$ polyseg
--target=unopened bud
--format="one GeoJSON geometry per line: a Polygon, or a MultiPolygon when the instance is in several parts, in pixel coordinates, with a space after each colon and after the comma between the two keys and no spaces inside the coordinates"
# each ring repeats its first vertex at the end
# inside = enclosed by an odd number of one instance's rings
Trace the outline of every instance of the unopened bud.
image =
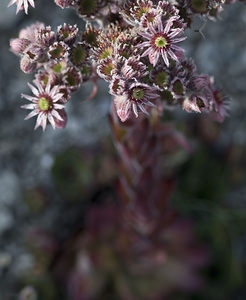
{"type": "Polygon", "coordinates": [[[17,39],[12,39],[10,42],[11,51],[17,54],[22,54],[26,48],[30,45],[30,41],[26,39],[22,38],[15,38],[17,39]]]}
{"type": "Polygon", "coordinates": [[[25,54],[28,55],[28,56],[32,62],[37,62],[41,59],[42,59],[44,55],[44,51],[43,48],[36,44],[32,44],[25,50],[25,54]]]}
{"type": "Polygon", "coordinates": [[[20,66],[21,70],[25,73],[31,73],[35,71],[36,67],[36,63],[34,63],[30,60],[29,56],[25,55],[26,56],[23,56],[20,62],[20,66]]]}

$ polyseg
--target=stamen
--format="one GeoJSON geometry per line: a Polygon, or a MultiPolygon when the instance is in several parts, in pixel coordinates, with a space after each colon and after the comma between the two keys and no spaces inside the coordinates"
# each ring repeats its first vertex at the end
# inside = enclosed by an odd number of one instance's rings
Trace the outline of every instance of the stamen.
{"type": "Polygon", "coordinates": [[[50,104],[49,100],[44,97],[43,97],[39,99],[39,107],[42,111],[46,111],[50,108],[50,104]]]}
{"type": "Polygon", "coordinates": [[[167,44],[167,40],[164,38],[166,37],[160,36],[156,38],[155,43],[156,47],[161,48],[165,48],[167,44]]]}

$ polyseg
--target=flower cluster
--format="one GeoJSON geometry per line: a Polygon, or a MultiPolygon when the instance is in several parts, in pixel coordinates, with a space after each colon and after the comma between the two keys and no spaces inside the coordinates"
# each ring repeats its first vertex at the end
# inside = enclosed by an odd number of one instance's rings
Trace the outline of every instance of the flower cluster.
{"type": "MultiPolygon", "coordinates": [[[[59,96],[59,104],[63,105],[62,112],[65,116],[64,105],[70,99],[71,93],[79,88],[83,82],[90,80],[95,84],[101,78],[109,83],[109,92],[112,96],[119,118],[123,122],[142,113],[148,115],[153,107],[157,108],[160,114],[171,106],[180,106],[188,112],[205,112],[211,114],[217,121],[223,121],[227,113],[226,107],[227,99],[222,92],[214,87],[213,80],[206,75],[199,75],[195,73],[196,69],[191,59],[185,58],[182,43],[186,38],[185,33],[186,28],[190,26],[194,15],[199,14],[209,17],[217,17],[224,3],[231,3],[236,1],[194,0],[189,1],[183,0],[174,1],[142,0],[94,0],[90,1],[82,0],[55,0],[56,4],[62,8],[71,7],[77,10],[79,15],[87,21],[86,29],[82,32],[78,27],[65,24],[58,27],[56,32],[40,22],[20,31],[18,38],[11,40],[10,45],[13,52],[21,57],[20,66],[23,72],[28,73],[36,71],[34,82],[39,88],[40,96],[45,90],[49,105],[42,105],[22,106],[28,108],[34,107],[31,116],[38,116],[37,124],[42,125],[44,130],[49,122],[53,128],[57,127],[58,118],[54,121],[49,117],[54,108],[54,90],[59,96]],[[48,118],[40,124],[40,115],[48,118]]],[[[12,0],[10,4],[17,3],[17,11],[24,8],[27,13],[28,4],[34,5],[33,0],[12,0]]]]}
{"type": "Polygon", "coordinates": [[[53,128],[58,127],[64,128],[66,121],[66,114],[64,109],[65,103],[69,101],[71,97],[71,93],[75,91],[80,87],[82,83],[93,77],[93,67],[89,57],[89,46],[84,42],[79,39],[80,33],[78,27],[65,24],[58,27],[56,32],[52,31],[50,26],[46,26],[41,23],[37,23],[20,31],[19,37],[10,41],[11,50],[21,57],[20,64],[21,70],[26,73],[31,73],[36,71],[34,83],[38,88],[38,90],[31,85],[30,86],[35,97],[24,95],[22,96],[36,104],[21,106],[24,108],[33,110],[27,118],[38,116],[35,128],[41,125],[44,130],[49,122],[53,128]],[[57,114],[56,109],[62,109],[57,114]],[[60,103],[53,103],[58,101],[60,103]],[[55,117],[54,121],[52,117],[55,117]]]}

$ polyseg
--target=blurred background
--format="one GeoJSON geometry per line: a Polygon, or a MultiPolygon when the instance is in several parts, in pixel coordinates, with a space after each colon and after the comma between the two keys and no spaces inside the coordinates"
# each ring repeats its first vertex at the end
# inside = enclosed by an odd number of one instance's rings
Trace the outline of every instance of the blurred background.
{"type": "MultiPolygon", "coordinates": [[[[107,93],[107,86],[100,82],[98,94],[93,101],[84,101],[92,89],[90,84],[83,85],[68,104],[68,124],[65,130],[53,130],[49,128],[43,133],[39,130],[33,130],[35,120],[23,121],[27,112],[19,108],[24,103],[19,94],[29,92],[26,83],[32,80],[32,76],[23,74],[19,69],[19,59],[9,51],[9,40],[17,36],[20,29],[29,25],[38,20],[54,27],[64,23],[83,25],[74,10],[61,10],[50,0],[37,1],[35,9],[30,9],[28,17],[22,13],[15,15],[15,7],[7,8],[8,0],[1,0],[0,5],[0,190],[0,300],[24,299],[59,300],[108,299],[167,299],[162,294],[159,298],[139,296],[126,298],[121,289],[105,284],[105,288],[101,289],[104,272],[94,270],[90,280],[80,280],[73,273],[77,263],[87,270],[91,268],[85,254],[75,259],[80,236],[84,234],[86,216],[91,207],[113,202],[116,197],[114,186],[118,174],[116,166],[117,156],[114,149],[108,122],[108,114],[110,106],[110,98],[107,93]],[[78,289],[77,293],[69,293],[62,283],[66,277],[71,279],[68,285],[72,290],[73,284],[78,289]],[[96,292],[89,298],[83,297],[83,291],[88,287],[96,292]],[[60,279],[59,275],[69,263],[75,265],[60,279]]],[[[172,161],[172,167],[175,171],[175,189],[171,197],[171,204],[181,216],[192,221],[197,241],[204,245],[209,257],[209,261],[200,272],[204,282],[197,291],[174,291],[168,299],[174,300],[197,299],[246,300],[246,161],[245,157],[246,145],[246,6],[238,3],[226,7],[218,22],[208,21],[203,30],[205,38],[197,31],[205,23],[201,18],[197,18],[192,29],[187,31],[189,37],[185,43],[186,55],[193,57],[200,73],[207,73],[214,76],[216,85],[230,97],[230,115],[223,124],[218,124],[205,116],[199,116],[178,111],[167,112],[163,118],[167,120],[175,120],[180,131],[186,135],[194,150],[192,155],[180,150],[172,161]]],[[[160,284],[165,284],[160,277],[160,284]]]]}

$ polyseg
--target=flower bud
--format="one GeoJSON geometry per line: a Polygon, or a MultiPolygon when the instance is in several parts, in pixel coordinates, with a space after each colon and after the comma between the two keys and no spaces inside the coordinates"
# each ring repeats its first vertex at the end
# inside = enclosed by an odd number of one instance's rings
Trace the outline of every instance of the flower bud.
{"type": "Polygon", "coordinates": [[[59,60],[63,59],[67,57],[69,53],[69,47],[63,42],[55,42],[54,44],[49,47],[48,56],[50,58],[55,60],[59,60]]]}
{"type": "Polygon", "coordinates": [[[65,86],[70,88],[73,91],[77,90],[82,83],[83,79],[81,73],[77,68],[73,67],[70,67],[64,74],[63,81],[65,86]]]}
{"type": "Polygon", "coordinates": [[[171,83],[172,90],[176,96],[182,96],[184,95],[186,90],[185,89],[185,85],[182,79],[178,78],[174,78],[171,83]]]}
{"type": "Polygon", "coordinates": [[[22,38],[15,38],[17,39],[12,39],[10,42],[11,51],[15,53],[16,54],[22,54],[26,48],[30,45],[30,41],[26,39],[22,38]]]}
{"type": "Polygon", "coordinates": [[[57,39],[58,41],[62,41],[69,45],[73,45],[77,37],[79,29],[78,29],[77,25],[71,26],[73,25],[67,25],[65,22],[63,26],[62,25],[58,26],[57,31],[57,39]]]}
{"type": "Polygon", "coordinates": [[[36,44],[33,44],[33,43],[25,50],[25,54],[28,55],[28,56],[32,62],[36,62],[40,61],[43,57],[44,56],[44,52],[43,48],[36,44]]]}
{"type": "Polygon", "coordinates": [[[46,27],[39,30],[35,32],[36,37],[35,38],[36,41],[39,45],[47,47],[51,45],[55,42],[55,35],[54,31],[52,31],[50,26],[46,26],[46,27]]]}
{"type": "Polygon", "coordinates": [[[44,24],[39,22],[36,23],[26,28],[21,30],[19,34],[19,38],[24,38],[30,40],[32,42],[36,42],[36,33],[45,28],[44,24]]]}
{"type": "Polygon", "coordinates": [[[21,70],[25,73],[31,73],[35,71],[36,67],[36,63],[32,62],[30,58],[28,57],[30,56],[24,55],[21,60],[20,62],[20,66],[21,70]]]}
{"type": "Polygon", "coordinates": [[[196,112],[201,113],[202,111],[207,112],[209,111],[209,104],[206,98],[200,95],[192,94],[191,96],[186,98],[183,103],[183,109],[187,111],[188,112],[192,112],[192,111],[196,112]]]}

